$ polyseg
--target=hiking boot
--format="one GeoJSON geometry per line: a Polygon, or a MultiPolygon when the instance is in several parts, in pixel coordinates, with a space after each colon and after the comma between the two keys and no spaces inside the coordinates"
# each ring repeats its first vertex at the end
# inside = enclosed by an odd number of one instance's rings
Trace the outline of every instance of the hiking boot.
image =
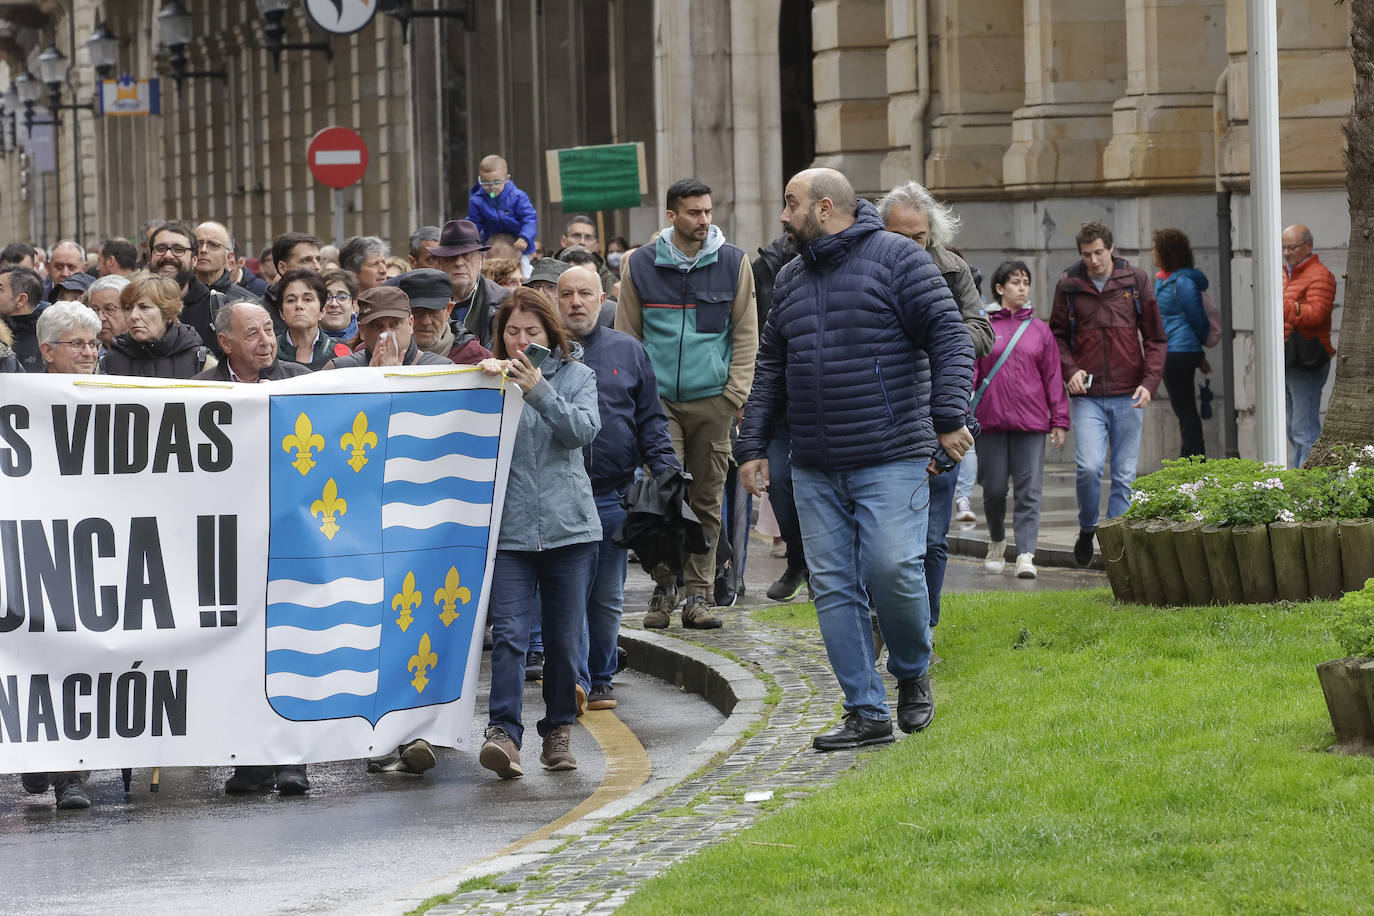
{"type": "Polygon", "coordinates": [[[575,684],[575,697],[576,715],[579,719],[584,716],[587,709],[587,692],[580,683],[575,684]]]}
{"type": "Polygon", "coordinates": [[[1074,559],[1078,566],[1087,567],[1092,561],[1094,550],[1094,530],[1080,531],[1074,546],[1074,559]]]}
{"type": "Polygon", "coordinates": [[[897,721],[902,731],[908,734],[925,729],[933,719],[933,699],[928,673],[919,677],[898,681],[897,721]]]}
{"type": "Polygon", "coordinates": [[[279,794],[283,796],[292,796],[304,794],[310,787],[304,765],[285,765],[277,768],[276,785],[279,794]]]}
{"type": "Polygon", "coordinates": [[[511,779],[523,776],[523,770],[520,763],[519,750],[512,738],[500,726],[492,726],[485,731],[486,740],[479,751],[479,761],[482,766],[494,772],[502,779],[511,779]]]}
{"type": "Polygon", "coordinates": [[[276,786],[276,772],[274,766],[236,766],[232,775],[225,783],[224,788],[226,794],[234,795],[270,791],[276,786]]]}
{"type": "Polygon", "coordinates": [[[970,499],[966,497],[961,497],[956,502],[956,511],[955,520],[961,522],[976,522],[977,516],[972,508],[970,499]]]}
{"type": "Polygon", "coordinates": [[[851,712],[845,716],[844,720],[837,728],[815,737],[812,742],[814,750],[827,751],[851,748],[894,741],[891,719],[877,720],[869,719],[856,712],[851,712]]]}
{"type": "Polygon", "coordinates": [[[527,653],[525,675],[525,681],[533,681],[542,679],[544,674],[545,656],[543,652],[531,651],[527,653]]]}
{"type": "Polygon", "coordinates": [[[91,807],[91,801],[85,790],[81,773],[59,773],[53,775],[52,784],[55,795],[57,810],[76,810],[87,809],[91,807]]]}
{"type": "Polygon", "coordinates": [[[644,617],[643,626],[647,628],[663,629],[669,626],[671,615],[677,603],[677,588],[666,589],[657,585],[652,596],[649,608],[644,617]]]}
{"type": "Polygon", "coordinates": [[[36,772],[34,773],[25,773],[21,774],[21,783],[25,791],[30,794],[42,794],[46,792],[50,786],[49,774],[46,772],[36,772]]]}
{"type": "Polygon", "coordinates": [[[695,629],[710,629],[722,627],[723,620],[713,612],[705,597],[700,595],[692,595],[687,598],[682,610],[682,622],[684,627],[695,629]]]}
{"type": "Polygon", "coordinates": [[[421,774],[435,766],[438,761],[432,746],[425,739],[417,739],[407,744],[403,745],[399,748],[400,761],[396,771],[417,775],[421,774]]]}
{"type": "Polygon", "coordinates": [[[615,709],[618,705],[612,685],[594,685],[586,705],[589,710],[615,709]]]}
{"type": "Polygon", "coordinates": [[[807,584],[808,571],[805,566],[796,568],[789,565],[782,575],[766,590],[766,596],[771,600],[782,602],[789,602],[794,600],[800,592],[803,586],[807,584]]]}
{"type": "Polygon", "coordinates": [[[571,725],[564,724],[552,727],[550,731],[543,739],[543,747],[539,762],[547,769],[553,771],[573,770],[577,768],[577,763],[570,750],[571,725]]]}
{"type": "Polygon", "coordinates": [[[1005,567],[1005,540],[990,541],[984,563],[985,569],[993,574],[1001,574],[1005,567]]]}
{"type": "Polygon", "coordinates": [[[1019,553],[1016,559],[1015,568],[1015,574],[1017,578],[1026,579],[1033,579],[1037,578],[1037,571],[1034,565],[1032,553],[1019,553]]]}

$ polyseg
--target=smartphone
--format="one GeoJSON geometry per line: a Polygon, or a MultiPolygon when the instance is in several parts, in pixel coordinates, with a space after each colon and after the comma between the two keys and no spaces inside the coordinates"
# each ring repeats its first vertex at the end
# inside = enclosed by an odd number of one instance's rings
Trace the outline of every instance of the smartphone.
{"type": "Polygon", "coordinates": [[[542,363],[550,354],[550,349],[536,343],[531,343],[525,348],[524,352],[534,368],[539,368],[542,363]]]}
{"type": "Polygon", "coordinates": [[[1090,389],[1093,383],[1094,378],[1094,374],[1088,373],[1085,378],[1083,384],[1085,390],[1090,389]]]}

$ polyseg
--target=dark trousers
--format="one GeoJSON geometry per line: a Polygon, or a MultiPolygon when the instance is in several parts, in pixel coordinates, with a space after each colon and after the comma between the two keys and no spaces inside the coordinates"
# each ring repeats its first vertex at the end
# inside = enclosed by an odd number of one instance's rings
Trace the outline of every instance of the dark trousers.
{"type": "Polygon", "coordinates": [[[769,500],[779,527],[780,535],[786,544],[788,565],[792,570],[805,570],[807,564],[793,491],[790,461],[790,428],[784,423],[778,423],[774,437],[768,447],[769,475],[769,500]]]}
{"type": "Polygon", "coordinates": [[[1203,352],[1168,352],[1166,356],[1163,374],[1163,380],[1173,411],[1178,419],[1182,440],[1181,457],[1203,455],[1205,451],[1202,424],[1198,410],[1195,383],[1195,374],[1204,358],[1203,352]]]}

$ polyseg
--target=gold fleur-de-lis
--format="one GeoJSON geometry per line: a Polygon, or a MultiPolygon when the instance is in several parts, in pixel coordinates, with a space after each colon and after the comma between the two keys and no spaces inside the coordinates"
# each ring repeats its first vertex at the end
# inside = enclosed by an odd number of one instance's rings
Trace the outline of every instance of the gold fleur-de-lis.
{"type": "Polygon", "coordinates": [[[323,520],[319,530],[331,541],[341,528],[334,517],[344,515],[347,511],[347,502],[343,499],[338,497],[336,481],[331,477],[324,486],[321,499],[314,500],[310,507],[310,511],[313,516],[318,516],[323,520]]]}
{"type": "Polygon", "coordinates": [[[368,430],[368,417],[360,410],[354,419],[351,432],[343,435],[340,441],[340,447],[351,454],[347,462],[356,472],[360,472],[369,460],[366,454],[366,449],[377,447],[378,439],[376,433],[368,430]]]}
{"type": "Polygon", "coordinates": [[[425,632],[420,640],[416,654],[411,656],[408,662],[407,670],[415,672],[415,676],[411,682],[417,691],[422,693],[429,680],[426,673],[437,665],[439,658],[431,649],[431,641],[429,635],[425,632]]]}
{"type": "Polygon", "coordinates": [[[300,413],[296,421],[294,434],[284,437],[281,444],[284,451],[290,452],[295,449],[296,454],[292,464],[303,477],[315,466],[314,451],[322,451],[326,445],[324,438],[313,430],[310,418],[304,413],[300,413]]]}
{"type": "Polygon", "coordinates": [[[404,633],[413,620],[412,610],[419,607],[423,598],[422,593],[415,589],[415,578],[413,572],[408,571],[403,581],[402,591],[393,596],[392,605],[393,610],[399,611],[397,623],[404,633]]]}
{"type": "Polygon", "coordinates": [[[471,599],[471,593],[468,588],[461,586],[459,574],[455,567],[450,567],[446,577],[444,587],[436,592],[433,599],[435,604],[442,606],[443,610],[439,616],[445,626],[449,626],[459,615],[456,609],[458,603],[467,604],[471,599]]]}

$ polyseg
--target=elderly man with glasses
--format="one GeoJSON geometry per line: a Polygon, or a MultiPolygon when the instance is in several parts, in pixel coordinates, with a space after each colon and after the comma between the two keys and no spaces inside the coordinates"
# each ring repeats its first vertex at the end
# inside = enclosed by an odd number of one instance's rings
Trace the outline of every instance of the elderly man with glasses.
{"type": "Polygon", "coordinates": [[[99,338],[102,327],[100,318],[88,307],[78,302],[67,301],[52,304],[40,312],[37,324],[37,336],[46,373],[63,374],[93,374],[97,371],[101,345],[99,338]]]}
{"type": "Polygon", "coordinates": [[[498,306],[510,294],[510,290],[481,275],[481,269],[488,246],[483,243],[477,226],[470,220],[447,220],[441,231],[439,244],[429,250],[438,268],[447,273],[452,284],[455,306],[452,313],[455,333],[460,324],[477,337],[483,348],[492,349],[492,323],[498,306]]]}

